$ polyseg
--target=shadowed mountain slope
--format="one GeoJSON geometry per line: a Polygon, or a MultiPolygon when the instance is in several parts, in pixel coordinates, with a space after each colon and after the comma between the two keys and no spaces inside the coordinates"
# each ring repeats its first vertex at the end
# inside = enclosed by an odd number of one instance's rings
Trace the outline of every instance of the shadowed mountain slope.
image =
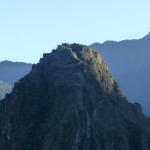
{"type": "Polygon", "coordinates": [[[5,99],[0,102],[0,144],[1,150],[81,150],[150,150],[150,146],[149,119],[144,116],[139,104],[132,104],[128,102],[122,94],[118,85],[111,75],[105,63],[99,53],[86,46],[77,44],[62,44],[55,50],[54,50],[49,54],[44,54],[43,57],[37,65],[33,65],[31,72],[16,84],[11,94],[7,95],[5,99]]]}

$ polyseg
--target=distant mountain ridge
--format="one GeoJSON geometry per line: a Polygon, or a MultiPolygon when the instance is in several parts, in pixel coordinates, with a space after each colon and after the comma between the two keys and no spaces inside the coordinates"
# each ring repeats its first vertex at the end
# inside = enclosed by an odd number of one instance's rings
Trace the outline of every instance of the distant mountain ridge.
{"type": "Polygon", "coordinates": [[[0,65],[9,65],[7,64],[12,65],[33,65],[31,63],[21,62],[16,61],[14,62],[15,61],[3,60],[5,61],[0,61],[0,65]]]}
{"type": "Polygon", "coordinates": [[[112,73],[117,80],[123,92],[128,99],[129,101],[134,102],[132,101],[137,101],[141,103],[143,107],[143,110],[145,114],[150,116],[150,86],[150,78],[149,80],[150,72],[150,32],[149,34],[140,39],[132,40],[125,40],[117,42],[113,41],[107,41],[101,44],[99,43],[93,43],[90,47],[100,52],[106,61],[109,68],[112,73]]]}
{"type": "Polygon", "coordinates": [[[31,71],[32,64],[30,64],[22,62],[14,62],[6,60],[5,61],[1,61],[0,64],[0,80],[1,80],[8,83],[12,85],[15,85],[13,84],[19,80],[19,79],[23,77],[28,73],[31,71]]]}

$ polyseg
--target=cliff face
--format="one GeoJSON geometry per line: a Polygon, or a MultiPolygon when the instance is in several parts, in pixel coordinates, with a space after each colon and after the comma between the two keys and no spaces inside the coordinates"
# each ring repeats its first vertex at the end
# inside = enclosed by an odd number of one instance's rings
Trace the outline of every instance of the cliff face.
{"type": "Polygon", "coordinates": [[[43,57],[37,65],[33,65],[32,71],[25,77],[16,84],[11,94],[7,95],[5,99],[0,102],[0,144],[1,150],[71,150],[146,150],[150,150],[150,145],[149,120],[143,114],[139,104],[130,104],[123,96],[118,85],[111,75],[105,63],[99,53],[86,46],[75,44],[63,44],[49,54],[44,54],[43,57]]]}

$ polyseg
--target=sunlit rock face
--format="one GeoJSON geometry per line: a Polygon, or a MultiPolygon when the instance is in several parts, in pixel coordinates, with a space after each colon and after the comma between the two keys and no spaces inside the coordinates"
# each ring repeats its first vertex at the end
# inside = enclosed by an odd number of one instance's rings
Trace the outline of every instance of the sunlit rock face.
{"type": "Polygon", "coordinates": [[[0,144],[1,150],[149,150],[150,146],[149,119],[144,116],[139,104],[132,104],[128,102],[122,94],[118,85],[111,75],[104,61],[99,53],[86,46],[77,44],[62,44],[55,50],[54,50],[49,54],[44,54],[40,61],[37,65],[33,65],[32,70],[27,76],[19,81],[15,86],[11,94],[7,95],[5,99],[0,102],[0,144]]]}

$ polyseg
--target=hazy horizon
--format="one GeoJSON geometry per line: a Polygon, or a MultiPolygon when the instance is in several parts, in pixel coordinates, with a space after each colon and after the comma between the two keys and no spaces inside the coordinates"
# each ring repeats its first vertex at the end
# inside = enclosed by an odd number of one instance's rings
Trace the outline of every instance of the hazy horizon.
{"type": "MultiPolygon", "coordinates": [[[[54,49],[58,46],[56,44],[56,46],[52,48],[51,50],[46,52],[44,50],[43,52],[39,58],[39,60],[37,57],[37,62],[29,62],[21,60],[12,60],[8,59],[0,60],[0,62],[6,61],[15,62],[23,63],[34,64],[38,63],[40,59],[44,53],[49,53],[53,50],[52,49],[54,49]]],[[[102,44],[106,42],[107,41],[111,41],[120,42],[126,40],[139,40],[146,36],[147,34],[148,36],[148,32],[146,35],[140,38],[130,39],[132,38],[119,40],[118,41],[112,40],[106,40],[102,42],[95,42],[88,44],[90,45],[91,44],[98,43],[102,44]]],[[[63,43],[59,43],[58,45],[61,44],[63,43]]],[[[83,43],[78,43],[81,44],[83,43]]],[[[149,33],[150,35],[150,32],[149,33]]],[[[70,43],[69,42],[69,44],[70,44],[70,43]]],[[[88,45],[87,44],[87,46],[88,46],[88,45]]]]}

